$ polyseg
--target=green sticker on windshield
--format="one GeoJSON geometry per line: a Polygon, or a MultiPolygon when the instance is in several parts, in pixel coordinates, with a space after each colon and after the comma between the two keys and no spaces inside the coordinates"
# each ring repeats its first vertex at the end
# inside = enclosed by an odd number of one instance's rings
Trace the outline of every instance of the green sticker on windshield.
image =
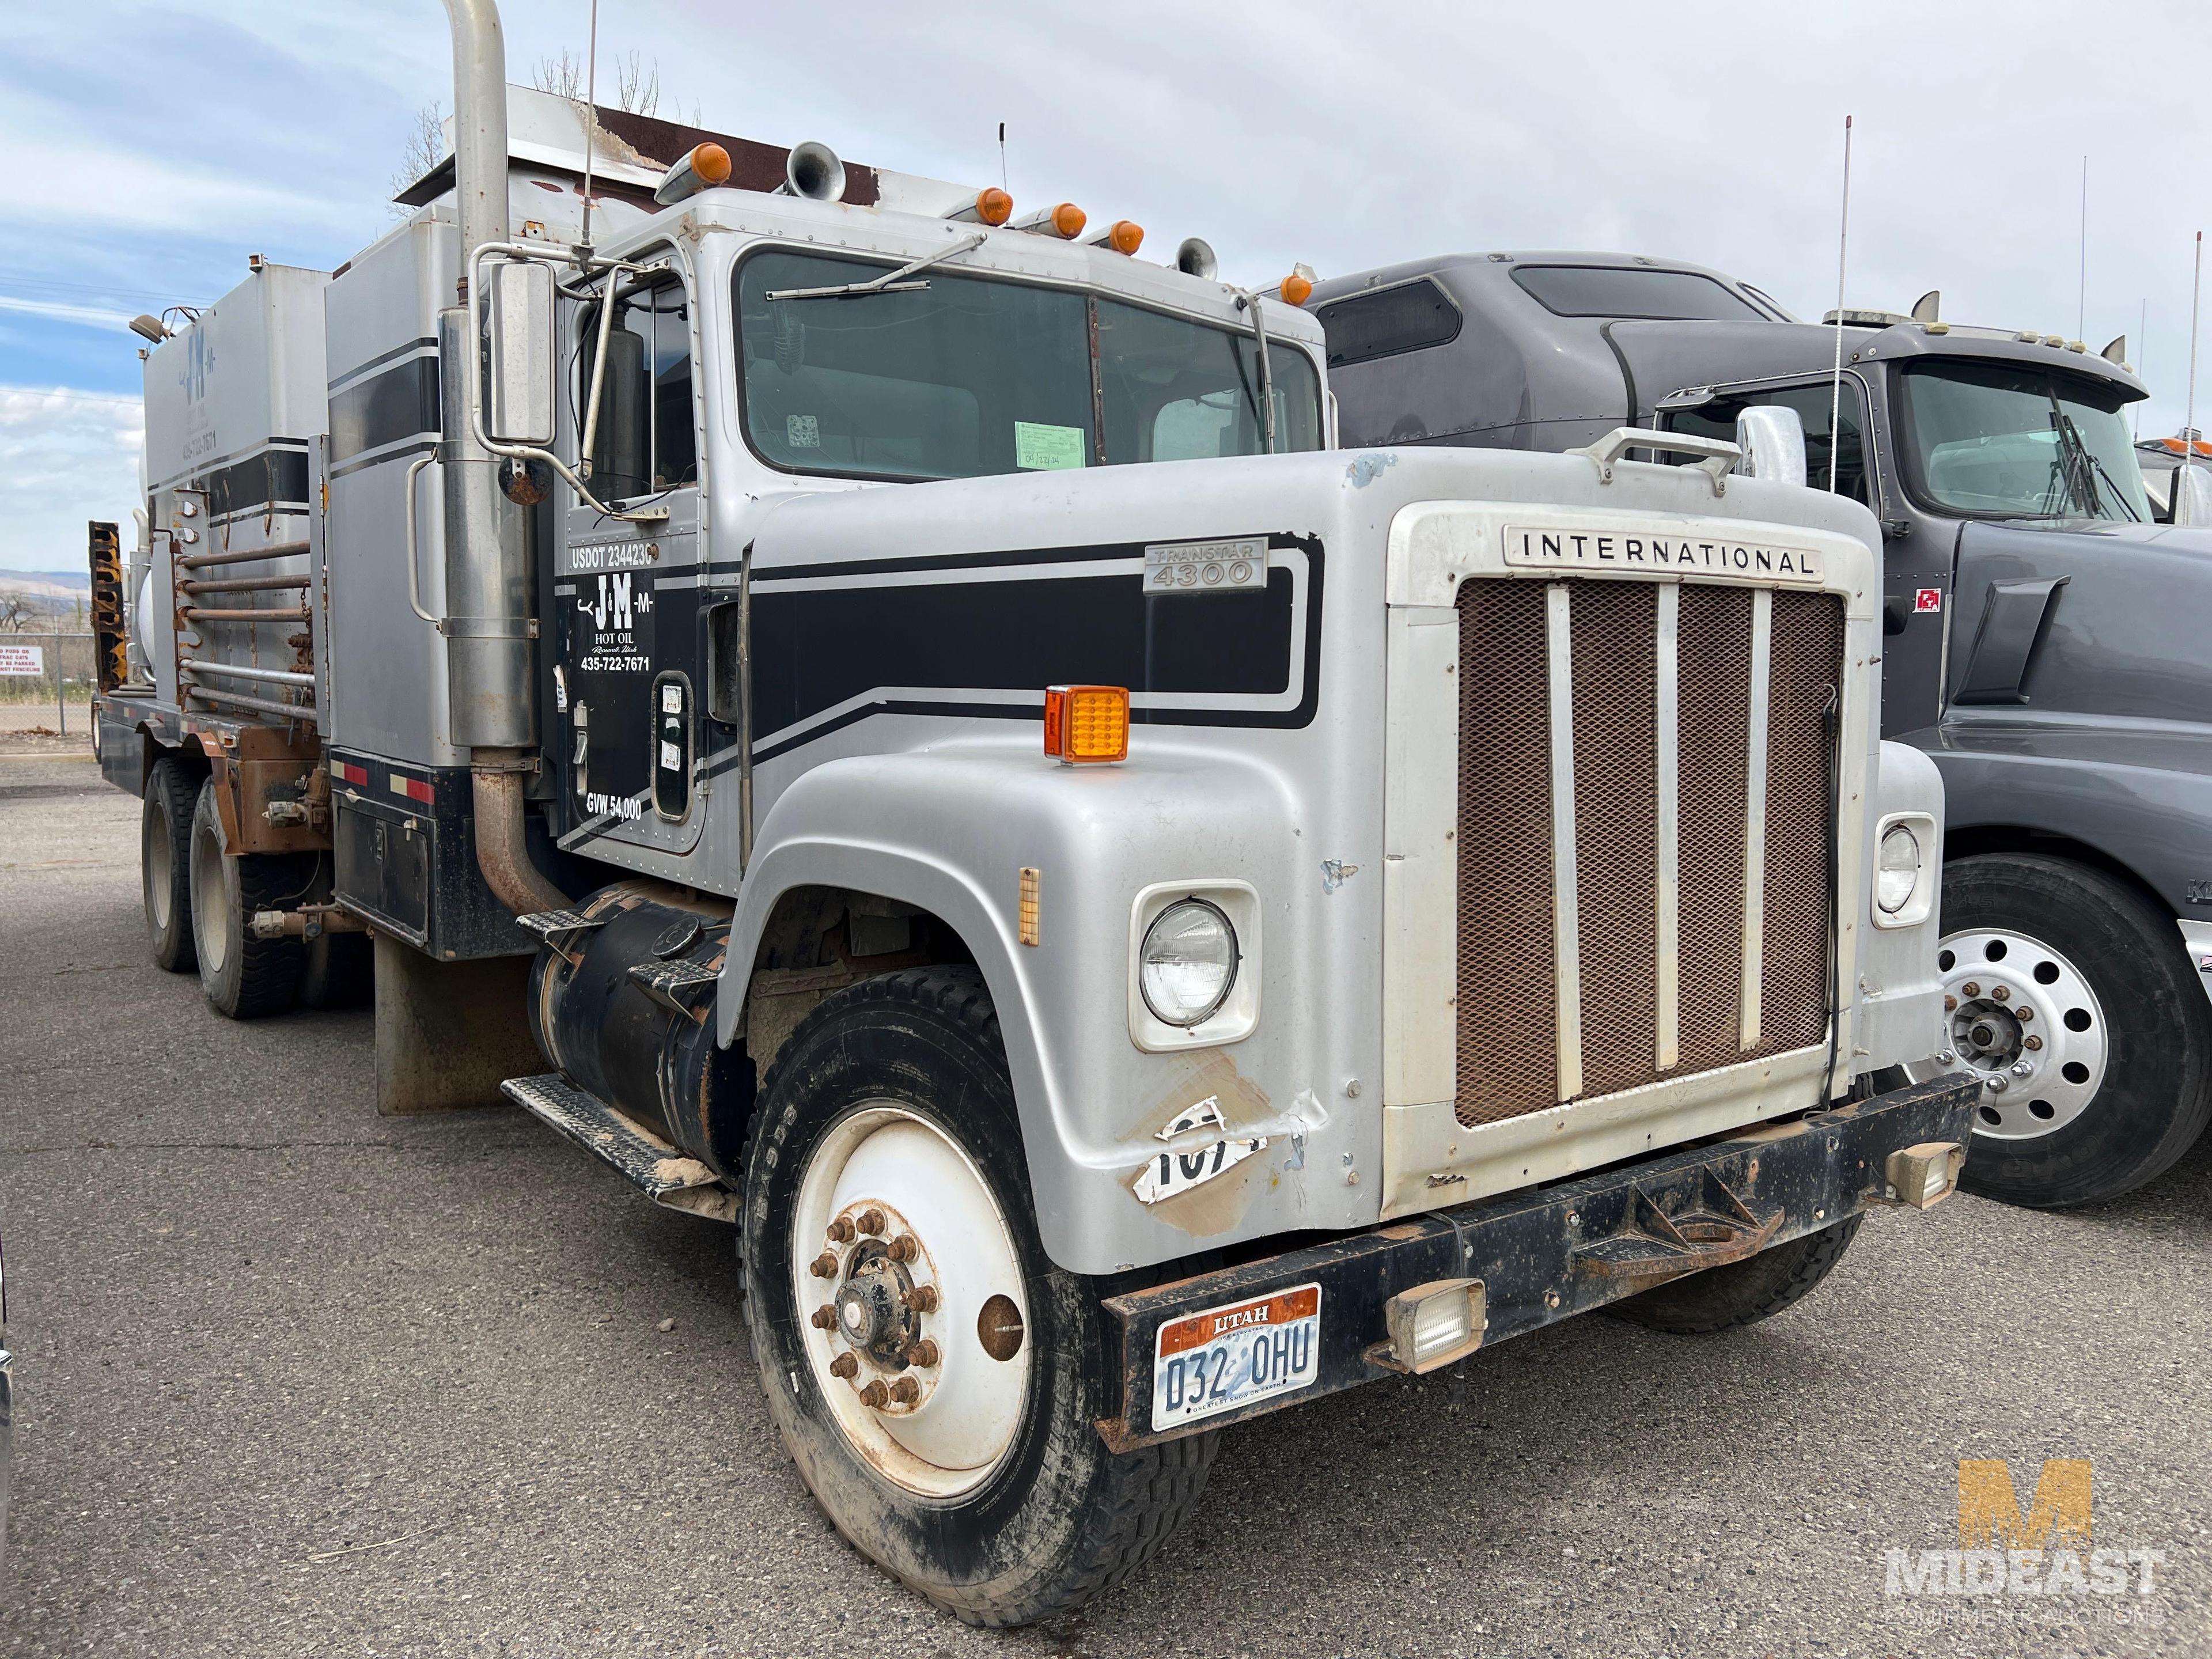
{"type": "Polygon", "coordinates": [[[1018,422],[1014,422],[1017,468],[1030,470],[1057,470],[1081,468],[1085,465],[1085,435],[1082,428],[1018,422]]]}

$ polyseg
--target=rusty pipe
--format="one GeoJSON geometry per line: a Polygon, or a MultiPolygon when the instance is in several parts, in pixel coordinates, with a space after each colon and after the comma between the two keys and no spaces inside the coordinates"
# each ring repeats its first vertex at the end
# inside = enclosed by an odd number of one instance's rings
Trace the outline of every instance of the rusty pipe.
{"type": "Polygon", "coordinates": [[[312,578],[306,575],[266,575],[201,580],[187,580],[178,584],[180,591],[190,595],[268,591],[299,590],[312,586],[312,578]]]}
{"type": "Polygon", "coordinates": [[[525,830],[523,787],[525,755],[520,751],[479,749],[473,751],[471,775],[477,858],[487,884],[501,902],[517,915],[568,908],[569,897],[538,870],[529,856],[525,830]]]}
{"type": "MultiPolygon", "coordinates": [[[[210,567],[279,559],[303,555],[310,550],[308,542],[302,540],[266,545],[263,547],[185,556],[174,561],[178,569],[194,570],[210,567]]],[[[167,534],[167,531],[155,531],[155,534],[167,534]]]]}

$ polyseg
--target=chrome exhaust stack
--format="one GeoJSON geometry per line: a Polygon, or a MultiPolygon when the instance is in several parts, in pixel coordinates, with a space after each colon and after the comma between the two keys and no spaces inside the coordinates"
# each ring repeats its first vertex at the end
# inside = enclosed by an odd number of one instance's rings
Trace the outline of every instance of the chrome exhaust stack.
{"type": "MultiPolygon", "coordinates": [[[[439,449],[446,503],[446,617],[439,623],[447,642],[451,743],[470,752],[478,864],[488,884],[502,902],[519,915],[562,907],[568,900],[530,861],[526,848],[522,775],[535,765],[536,733],[532,693],[532,597],[523,521],[499,491],[497,458],[476,440],[469,399],[476,344],[465,303],[440,313],[445,434],[439,449]]],[[[495,0],[447,0],[453,48],[455,196],[464,284],[478,247],[510,240],[507,131],[503,33],[495,0]]]]}

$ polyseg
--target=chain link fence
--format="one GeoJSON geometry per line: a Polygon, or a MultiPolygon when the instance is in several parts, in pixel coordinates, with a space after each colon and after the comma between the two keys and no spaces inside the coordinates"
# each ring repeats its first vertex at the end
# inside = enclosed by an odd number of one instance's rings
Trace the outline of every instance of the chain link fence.
{"type": "Polygon", "coordinates": [[[7,727],[18,730],[45,724],[68,737],[89,734],[89,702],[97,685],[94,637],[88,630],[27,630],[0,632],[0,708],[7,727]]]}

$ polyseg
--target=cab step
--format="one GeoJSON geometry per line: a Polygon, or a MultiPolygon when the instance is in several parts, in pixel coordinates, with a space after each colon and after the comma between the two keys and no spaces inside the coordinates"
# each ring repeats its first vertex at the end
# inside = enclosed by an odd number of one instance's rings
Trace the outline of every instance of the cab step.
{"type": "Polygon", "coordinates": [[[568,1139],[596,1156],[658,1204],[710,1219],[734,1223],[738,1218],[738,1198],[705,1164],[686,1153],[622,1111],[556,1073],[504,1081],[501,1087],[507,1097],[568,1139]]]}

